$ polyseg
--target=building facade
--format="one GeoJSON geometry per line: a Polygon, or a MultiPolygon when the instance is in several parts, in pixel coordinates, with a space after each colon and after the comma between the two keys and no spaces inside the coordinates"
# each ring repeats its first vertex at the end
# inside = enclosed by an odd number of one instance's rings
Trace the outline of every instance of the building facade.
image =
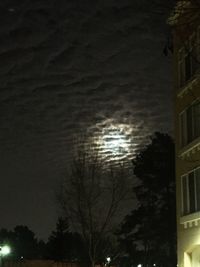
{"type": "Polygon", "coordinates": [[[200,0],[191,0],[189,1],[179,1],[176,6],[168,22],[171,24],[173,34],[174,60],[174,83],[175,121],[176,164],[177,207],[177,243],[178,267],[200,267],[200,17],[200,0]]]}

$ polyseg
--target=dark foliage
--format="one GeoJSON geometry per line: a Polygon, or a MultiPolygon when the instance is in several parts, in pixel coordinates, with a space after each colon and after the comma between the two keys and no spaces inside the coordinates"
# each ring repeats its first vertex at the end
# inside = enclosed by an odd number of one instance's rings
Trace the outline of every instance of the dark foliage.
{"type": "Polygon", "coordinates": [[[20,225],[15,227],[13,231],[10,231],[6,229],[0,229],[0,244],[10,246],[12,252],[5,258],[9,258],[11,260],[20,260],[31,259],[29,260],[43,259],[59,261],[76,261],[87,262],[88,260],[82,240],[79,234],[69,232],[68,226],[63,219],[59,218],[56,226],[56,230],[52,232],[49,238],[47,243],[41,240],[37,240],[34,233],[26,226],[20,225]]]}
{"type": "Polygon", "coordinates": [[[79,234],[75,233],[71,233],[68,228],[68,224],[65,219],[59,218],[56,226],[56,230],[52,232],[48,240],[47,245],[48,258],[57,261],[82,261],[86,257],[82,240],[79,234]]]}
{"type": "Polygon", "coordinates": [[[36,238],[35,239],[35,234],[26,226],[20,225],[15,227],[13,231],[9,231],[5,229],[1,229],[0,232],[0,240],[1,244],[6,244],[10,246],[12,250],[10,257],[15,260],[22,259],[33,259],[37,258],[38,254],[38,242],[36,238]]]}
{"type": "Polygon", "coordinates": [[[121,244],[124,250],[129,256],[135,264],[141,263],[144,266],[153,266],[153,264],[164,267],[172,266],[176,266],[176,221],[175,188],[175,159],[174,144],[172,139],[169,135],[160,133],[155,133],[151,139],[151,143],[145,147],[145,149],[138,154],[133,162],[134,175],[138,178],[138,184],[133,188],[138,201],[138,207],[129,214],[125,219],[118,234],[120,236],[121,244]]]}

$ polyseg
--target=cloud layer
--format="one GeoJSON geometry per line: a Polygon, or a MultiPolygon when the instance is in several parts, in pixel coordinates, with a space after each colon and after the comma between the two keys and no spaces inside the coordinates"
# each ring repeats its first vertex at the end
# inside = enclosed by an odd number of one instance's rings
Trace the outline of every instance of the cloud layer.
{"type": "MultiPolygon", "coordinates": [[[[156,130],[171,132],[171,112],[172,108],[170,61],[162,55],[162,51],[166,38],[165,14],[158,15],[154,6],[147,1],[113,0],[94,1],[54,0],[32,1],[26,0],[16,1],[12,0],[0,2],[0,34],[1,38],[0,47],[0,115],[1,119],[0,128],[0,159],[2,181],[0,191],[0,202],[1,209],[5,215],[1,222],[2,226],[11,226],[20,223],[28,224],[41,235],[45,236],[54,225],[56,216],[54,201],[54,189],[65,174],[66,166],[70,159],[73,148],[73,140],[80,132],[94,138],[101,137],[104,131],[113,127],[124,132],[130,145],[129,158],[145,143],[149,135],[156,130]]],[[[105,150],[101,152],[109,159],[113,156],[105,150]]]]}

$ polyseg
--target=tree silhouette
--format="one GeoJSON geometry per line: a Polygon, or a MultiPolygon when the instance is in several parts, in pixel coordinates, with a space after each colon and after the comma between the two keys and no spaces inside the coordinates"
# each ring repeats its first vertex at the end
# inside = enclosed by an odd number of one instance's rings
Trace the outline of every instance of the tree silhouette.
{"type": "Polygon", "coordinates": [[[127,180],[126,171],[122,166],[116,170],[112,168],[106,169],[98,154],[93,151],[87,150],[80,150],[77,154],[73,161],[70,172],[59,196],[59,200],[63,210],[63,214],[70,219],[70,224],[71,228],[80,233],[87,251],[91,267],[98,263],[102,263],[110,250],[108,239],[110,240],[120,219],[120,210],[123,205],[129,189],[127,180]]]}
{"type": "Polygon", "coordinates": [[[34,259],[38,258],[38,241],[36,238],[34,233],[26,226],[22,225],[19,225],[15,227],[13,231],[10,231],[6,229],[1,229],[0,232],[0,240],[1,244],[6,244],[10,246],[12,251],[12,252],[9,256],[10,258],[15,259],[17,260],[22,258],[27,259],[34,259]]]}
{"type": "Polygon", "coordinates": [[[80,235],[77,233],[73,233],[69,231],[68,224],[67,220],[60,217],[57,222],[56,226],[56,230],[52,232],[48,239],[47,246],[48,258],[57,261],[79,261],[83,259],[84,257],[84,249],[83,242],[80,235]]]}
{"type": "Polygon", "coordinates": [[[34,233],[26,226],[20,225],[14,228],[14,232],[13,233],[14,239],[15,251],[18,256],[18,257],[22,257],[26,259],[35,259],[37,256],[37,240],[34,233]]]}
{"type": "Polygon", "coordinates": [[[133,188],[138,201],[138,207],[134,210],[125,219],[120,231],[118,233],[123,244],[129,243],[135,251],[140,251],[141,258],[140,261],[144,266],[153,266],[153,264],[157,264],[160,266],[176,266],[176,220],[175,187],[175,172],[174,145],[173,141],[169,135],[160,133],[155,133],[151,139],[151,143],[144,148],[136,157],[133,163],[134,174],[138,179],[138,184],[133,188]]]}

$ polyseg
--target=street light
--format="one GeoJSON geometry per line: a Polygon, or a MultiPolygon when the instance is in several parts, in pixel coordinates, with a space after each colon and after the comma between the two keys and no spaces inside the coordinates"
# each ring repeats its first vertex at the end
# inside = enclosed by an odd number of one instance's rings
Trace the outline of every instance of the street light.
{"type": "Polygon", "coordinates": [[[111,262],[111,258],[109,257],[106,258],[107,264],[109,264],[111,262]]]}
{"type": "Polygon", "coordinates": [[[6,245],[2,246],[0,246],[0,267],[2,267],[2,260],[4,256],[8,255],[11,251],[10,247],[6,245]]]}
{"type": "Polygon", "coordinates": [[[5,245],[6,246],[0,246],[0,255],[3,256],[8,255],[9,254],[11,250],[9,246],[5,245]]]}

